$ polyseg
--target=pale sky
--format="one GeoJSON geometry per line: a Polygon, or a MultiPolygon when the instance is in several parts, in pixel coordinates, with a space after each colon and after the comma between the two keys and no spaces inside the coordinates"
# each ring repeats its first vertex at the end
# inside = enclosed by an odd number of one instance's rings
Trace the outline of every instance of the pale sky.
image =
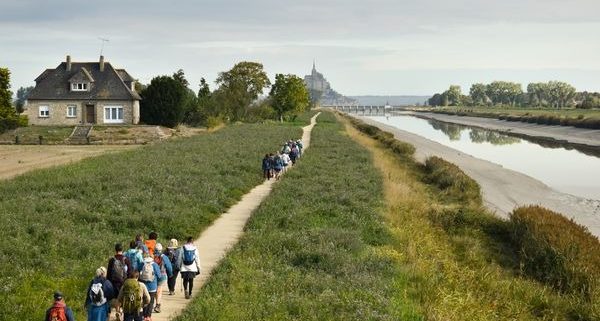
{"type": "Polygon", "coordinates": [[[45,68],[55,68],[69,53],[74,61],[97,61],[103,36],[111,40],[104,46],[104,57],[115,66],[127,69],[132,76],[147,84],[156,75],[171,74],[178,69],[184,69],[193,90],[197,90],[200,77],[205,77],[212,84],[218,73],[229,69],[237,62],[245,60],[262,62],[272,79],[275,73],[292,73],[302,76],[310,72],[313,59],[335,89],[344,95],[427,95],[444,90],[451,84],[460,84],[466,93],[472,83],[508,80],[526,84],[533,81],[561,80],[573,84],[578,90],[600,91],[600,0],[412,0],[307,0],[205,0],[201,1],[111,0],[90,2],[81,0],[0,0],[0,65],[12,71],[12,89],[34,84],[34,80],[45,68]]]}

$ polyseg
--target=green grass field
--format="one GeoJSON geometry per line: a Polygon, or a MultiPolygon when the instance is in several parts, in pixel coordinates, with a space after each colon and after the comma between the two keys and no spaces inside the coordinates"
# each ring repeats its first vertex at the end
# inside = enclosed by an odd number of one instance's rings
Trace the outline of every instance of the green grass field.
{"type": "Polygon", "coordinates": [[[128,243],[138,233],[159,232],[159,241],[165,242],[172,237],[182,239],[188,235],[196,236],[222,212],[253,187],[262,182],[260,160],[265,153],[275,151],[284,140],[301,136],[300,127],[287,124],[277,125],[232,125],[215,132],[156,144],[125,152],[106,155],[61,167],[32,172],[0,184],[0,233],[4,236],[0,248],[0,320],[7,321],[42,319],[45,310],[51,302],[52,292],[58,288],[64,292],[68,304],[74,307],[78,319],[83,319],[83,306],[86,286],[98,266],[106,264],[116,242],[128,243]]]}
{"type": "Polygon", "coordinates": [[[0,142],[6,142],[15,143],[15,136],[18,134],[21,144],[38,144],[40,135],[44,137],[43,142],[45,144],[61,144],[69,137],[75,126],[29,126],[27,127],[22,127],[0,134],[0,142]]]}
{"type": "Polygon", "coordinates": [[[311,146],[297,166],[275,185],[273,192],[253,215],[241,240],[215,271],[201,293],[177,320],[422,320],[404,291],[406,280],[399,264],[400,255],[391,250],[392,237],[381,216],[383,205],[382,175],[371,165],[370,155],[343,133],[343,129],[330,112],[320,115],[312,135],[311,146]]]}

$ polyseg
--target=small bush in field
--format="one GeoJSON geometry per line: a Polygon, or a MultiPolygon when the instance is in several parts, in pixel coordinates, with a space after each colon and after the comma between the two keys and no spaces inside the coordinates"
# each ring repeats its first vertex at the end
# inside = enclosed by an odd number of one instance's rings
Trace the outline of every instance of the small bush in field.
{"type": "Polygon", "coordinates": [[[424,166],[425,174],[424,180],[428,183],[432,183],[443,191],[448,196],[459,201],[467,203],[481,204],[481,197],[480,188],[477,182],[468,176],[457,166],[439,157],[434,156],[427,159],[424,166]]]}
{"type": "Polygon", "coordinates": [[[576,293],[591,301],[600,302],[600,242],[586,228],[559,214],[539,206],[529,206],[516,209],[510,216],[512,240],[518,251],[523,272],[564,292],[576,293]]]}

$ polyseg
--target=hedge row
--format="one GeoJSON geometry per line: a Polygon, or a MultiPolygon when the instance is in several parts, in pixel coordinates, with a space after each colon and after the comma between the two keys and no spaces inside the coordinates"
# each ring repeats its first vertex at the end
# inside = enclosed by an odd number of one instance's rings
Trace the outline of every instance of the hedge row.
{"type": "Polygon", "coordinates": [[[11,116],[7,117],[0,117],[0,134],[4,133],[4,132],[12,129],[16,129],[18,127],[26,127],[28,124],[28,120],[27,116],[11,116]]]}
{"type": "Polygon", "coordinates": [[[600,118],[585,118],[580,116],[576,118],[568,117],[564,117],[553,115],[514,115],[490,113],[475,112],[474,110],[465,110],[452,111],[444,110],[433,110],[434,113],[458,116],[466,116],[488,118],[495,118],[501,120],[512,121],[516,121],[546,125],[572,126],[577,128],[600,129],[600,118]]]}
{"type": "Polygon", "coordinates": [[[393,134],[382,130],[375,126],[367,124],[362,121],[355,118],[348,118],[355,127],[360,131],[377,140],[390,149],[395,153],[401,156],[406,157],[412,158],[416,148],[412,145],[395,139],[393,134]]]}
{"type": "Polygon", "coordinates": [[[529,206],[516,209],[510,216],[511,234],[514,245],[518,251],[523,272],[564,292],[577,294],[591,302],[600,302],[600,243],[597,237],[591,234],[587,228],[574,222],[560,214],[538,206],[529,206]]]}
{"type": "Polygon", "coordinates": [[[571,126],[579,128],[600,129],[600,119],[596,118],[586,118],[580,117],[576,118],[556,116],[552,115],[500,115],[499,114],[498,119],[502,120],[511,121],[517,121],[531,123],[535,123],[543,125],[550,125],[571,126]]]}

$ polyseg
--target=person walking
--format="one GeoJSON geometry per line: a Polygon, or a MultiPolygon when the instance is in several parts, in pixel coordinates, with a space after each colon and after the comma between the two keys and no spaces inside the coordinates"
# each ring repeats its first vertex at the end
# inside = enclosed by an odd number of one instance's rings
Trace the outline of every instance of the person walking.
{"type": "Polygon", "coordinates": [[[149,251],[146,245],[145,244],[142,234],[137,234],[135,240],[137,248],[140,250],[142,255],[149,253],[149,251]]]}
{"type": "Polygon", "coordinates": [[[269,154],[265,154],[265,156],[262,160],[262,162],[263,178],[264,178],[268,180],[271,178],[271,162],[269,158],[269,154]]]}
{"type": "Polygon", "coordinates": [[[139,276],[139,272],[136,270],[131,272],[120,290],[117,298],[118,306],[123,312],[123,321],[143,321],[143,307],[150,303],[150,295],[144,283],[138,281],[139,276]]]}
{"type": "Polygon", "coordinates": [[[296,145],[294,144],[292,144],[292,146],[291,150],[289,154],[289,156],[291,160],[293,165],[295,165],[296,161],[298,157],[298,149],[296,145]]]}
{"type": "Polygon", "coordinates": [[[166,255],[169,259],[171,263],[173,270],[172,275],[168,277],[167,283],[168,285],[169,295],[174,295],[175,291],[176,280],[180,270],[181,262],[179,259],[181,248],[178,247],[178,239],[171,239],[167,247],[166,255]]]}
{"type": "Polygon", "coordinates": [[[201,272],[200,265],[200,261],[197,248],[193,245],[193,239],[190,235],[187,240],[183,247],[179,257],[179,262],[181,262],[181,267],[180,269],[183,281],[183,285],[186,299],[190,299],[191,297],[193,286],[193,280],[201,272]]]}
{"type": "Polygon", "coordinates": [[[96,270],[96,274],[88,287],[85,305],[88,316],[87,321],[105,321],[108,319],[110,312],[110,306],[109,302],[115,297],[113,288],[111,282],[106,279],[106,270],[103,266],[96,270]]]}
{"type": "Polygon", "coordinates": [[[296,145],[298,149],[298,157],[299,159],[302,155],[303,149],[303,144],[301,140],[297,140],[296,143],[296,145]]]}
{"type": "Polygon", "coordinates": [[[291,160],[288,154],[282,153],[280,155],[283,165],[283,172],[285,172],[286,171],[288,167],[291,162],[291,160]]]}
{"type": "Polygon", "coordinates": [[[150,299],[150,303],[144,307],[143,311],[143,315],[145,320],[151,320],[152,312],[153,312],[157,289],[158,289],[158,281],[161,277],[160,267],[155,262],[151,254],[145,254],[144,261],[142,269],[140,271],[140,275],[139,280],[144,283],[149,293],[150,299]]]}
{"type": "Polygon", "coordinates": [[[74,315],[71,309],[65,304],[63,295],[59,290],[54,293],[54,302],[52,306],[46,311],[45,321],[75,321],[74,315]]]}
{"type": "Polygon", "coordinates": [[[155,250],[154,261],[158,264],[161,274],[160,278],[158,278],[158,285],[156,295],[156,303],[154,309],[154,313],[160,313],[161,311],[162,294],[164,285],[166,284],[169,277],[173,274],[172,264],[167,255],[162,253],[163,249],[162,244],[156,243],[155,250]]]}
{"type": "Polygon", "coordinates": [[[143,264],[143,259],[142,252],[138,247],[138,243],[135,241],[131,241],[130,246],[130,247],[124,254],[125,258],[126,257],[129,264],[128,267],[128,274],[129,274],[134,271],[139,271],[141,268],[143,264]]]}
{"type": "Polygon", "coordinates": [[[130,264],[128,259],[123,253],[123,247],[121,243],[116,243],[114,247],[115,251],[115,255],[111,258],[109,260],[107,267],[107,273],[106,277],[112,284],[114,291],[115,297],[118,296],[118,292],[127,278],[129,268],[130,264]]]}
{"type": "Polygon", "coordinates": [[[281,172],[283,168],[283,163],[281,158],[279,154],[276,154],[274,158],[274,167],[273,165],[274,172],[274,176],[278,181],[281,172]]]}
{"type": "Polygon", "coordinates": [[[148,253],[152,254],[150,255],[155,255],[154,251],[157,243],[158,234],[155,232],[150,232],[148,238],[144,243],[148,250],[148,253]]]}

